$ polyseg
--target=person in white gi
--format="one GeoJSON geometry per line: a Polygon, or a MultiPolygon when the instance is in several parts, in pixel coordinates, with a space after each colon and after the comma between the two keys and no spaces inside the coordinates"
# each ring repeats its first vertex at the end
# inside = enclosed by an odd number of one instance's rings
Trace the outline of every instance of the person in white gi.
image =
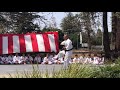
{"type": "Polygon", "coordinates": [[[36,54],[38,55],[34,58],[34,62],[38,64],[42,64],[40,63],[42,62],[40,54],[36,54]]]}
{"type": "Polygon", "coordinates": [[[104,55],[101,56],[101,60],[100,64],[104,64],[105,59],[104,56],[104,55]]]}
{"type": "Polygon", "coordinates": [[[22,64],[26,64],[27,62],[28,57],[26,56],[24,55],[26,54],[22,54],[21,58],[21,62],[22,64]]]}
{"type": "Polygon", "coordinates": [[[73,47],[72,42],[69,38],[67,34],[65,34],[64,37],[64,42],[63,40],[64,44],[64,47],[63,47],[65,51],[64,63],[64,67],[65,69],[68,68],[69,64],[69,61],[71,61],[72,53],[72,51],[73,47]]]}
{"type": "Polygon", "coordinates": [[[8,64],[8,59],[7,55],[4,56],[5,60],[5,64],[8,64]]]}
{"type": "Polygon", "coordinates": [[[70,63],[79,63],[80,61],[80,59],[77,54],[76,54],[74,58],[73,57],[73,62],[70,63]]]}
{"type": "Polygon", "coordinates": [[[13,55],[11,53],[8,57],[8,62],[9,64],[13,64],[13,55]]]}
{"type": "Polygon", "coordinates": [[[27,57],[26,63],[28,64],[32,64],[33,62],[33,57],[29,55],[31,54],[28,54],[27,57]]]}
{"type": "Polygon", "coordinates": [[[2,57],[0,54],[0,64],[3,64],[2,57]]]}
{"type": "Polygon", "coordinates": [[[3,54],[1,58],[2,60],[2,64],[5,64],[5,58],[3,54]]]}
{"type": "Polygon", "coordinates": [[[87,56],[83,59],[85,59],[83,63],[84,64],[90,64],[92,61],[90,54],[86,55],[87,56]]]}
{"type": "Polygon", "coordinates": [[[60,64],[63,64],[64,63],[65,51],[66,50],[61,50],[58,54],[58,59],[60,62],[60,64]]]}
{"type": "Polygon", "coordinates": [[[98,59],[99,64],[104,64],[104,58],[102,54],[100,57],[99,55],[99,61],[98,59]]]}
{"type": "Polygon", "coordinates": [[[5,55],[3,55],[2,60],[3,64],[8,64],[8,57],[5,55]]]}
{"type": "Polygon", "coordinates": [[[80,54],[79,60],[80,58],[80,64],[83,64],[84,62],[84,56],[85,58],[84,54],[80,54]]]}
{"type": "Polygon", "coordinates": [[[53,56],[54,58],[54,53],[50,53],[49,56],[49,60],[50,64],[53,64],[54,63],[53,56]]]}
{"type": "Polygon", "coordinates": [[[45,54],[47,55],[43,58],[43,60],[42,64],[52,64],[54,62],[52,62],[49,54],[45,54]]]}
{"type": "Polygon", "coordinates": [[[99,64],[99,58],[95,53],[94,58],[93,64],[99,64]]]}
{"type": "Polygon", "coordinates": [[[53,63],[53,64],[57,64],[58,60],[58,54],[54,54],[52,59],[53,63]]]}
{"type": "Polygon", "coordinates": [[[20,64],[21,62],[21,58],[17,53],[13,58],[13,63],[16,64],[20,64]]]}
{"type": "Polygon", "coordinates": [[[58,64],[63,64],[64,62],[64,58],[65,52],[66,51],[63,50],[59,51],[60,52],[56,55],[53,55],[55,56],[51,59],[53,59],[53,63],[58,64]]]}

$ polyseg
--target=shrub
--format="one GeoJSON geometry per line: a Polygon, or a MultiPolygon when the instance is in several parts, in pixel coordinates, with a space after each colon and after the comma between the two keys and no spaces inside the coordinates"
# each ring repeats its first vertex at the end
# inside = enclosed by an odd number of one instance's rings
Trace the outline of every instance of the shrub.
{"type": "Polygon", "coordinates": [[[101,66],[97,65],[86,65],[76,64],[72,64],[67,68],[69,69],[64,69],[62,68],[61,70],[57,71],[53,70],[52,73],[49,73],[46,69],[46,72],[41,72],[38,67],[38,64],[36,69],[34,65],[33,68],[32,72],[25,71],[22,73],[18,73],[17,71],[17,74],[13,76],[10,74],[9,73],[10,78],[120,78],[120,58],[118,58],[115,63],[111,64],[99,65],[101,66]]]}

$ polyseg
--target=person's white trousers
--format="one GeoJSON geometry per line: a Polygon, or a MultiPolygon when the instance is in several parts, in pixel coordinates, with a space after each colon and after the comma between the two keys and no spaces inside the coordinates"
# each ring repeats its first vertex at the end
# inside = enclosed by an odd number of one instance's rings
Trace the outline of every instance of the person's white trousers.
{"type": "Polygon", "coordinates": [[[64,68],[67,69],[69,65],[69,61],[71,61],[72,53],[72,51],[66,51],[64,61],[64,68]]]}

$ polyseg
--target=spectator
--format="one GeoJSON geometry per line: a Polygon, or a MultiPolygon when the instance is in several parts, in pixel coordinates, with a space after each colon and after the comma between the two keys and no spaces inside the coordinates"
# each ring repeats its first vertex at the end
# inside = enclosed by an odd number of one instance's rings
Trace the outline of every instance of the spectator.
{"type": "Polygon", "coordinates": [[[40,54],[36,54],[38,55],[34,58],[34,63],[41,64],[42,60],[40,54]]]}

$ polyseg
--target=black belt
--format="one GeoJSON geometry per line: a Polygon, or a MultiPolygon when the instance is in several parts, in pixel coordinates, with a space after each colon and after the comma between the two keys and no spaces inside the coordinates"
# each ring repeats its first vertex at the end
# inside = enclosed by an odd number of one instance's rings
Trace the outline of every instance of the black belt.
{"type": "Polygon", "coordinates": [[[64,50],[66,51],[70,51],[74,48],[72,48],[68,50],[64,50]]]}

